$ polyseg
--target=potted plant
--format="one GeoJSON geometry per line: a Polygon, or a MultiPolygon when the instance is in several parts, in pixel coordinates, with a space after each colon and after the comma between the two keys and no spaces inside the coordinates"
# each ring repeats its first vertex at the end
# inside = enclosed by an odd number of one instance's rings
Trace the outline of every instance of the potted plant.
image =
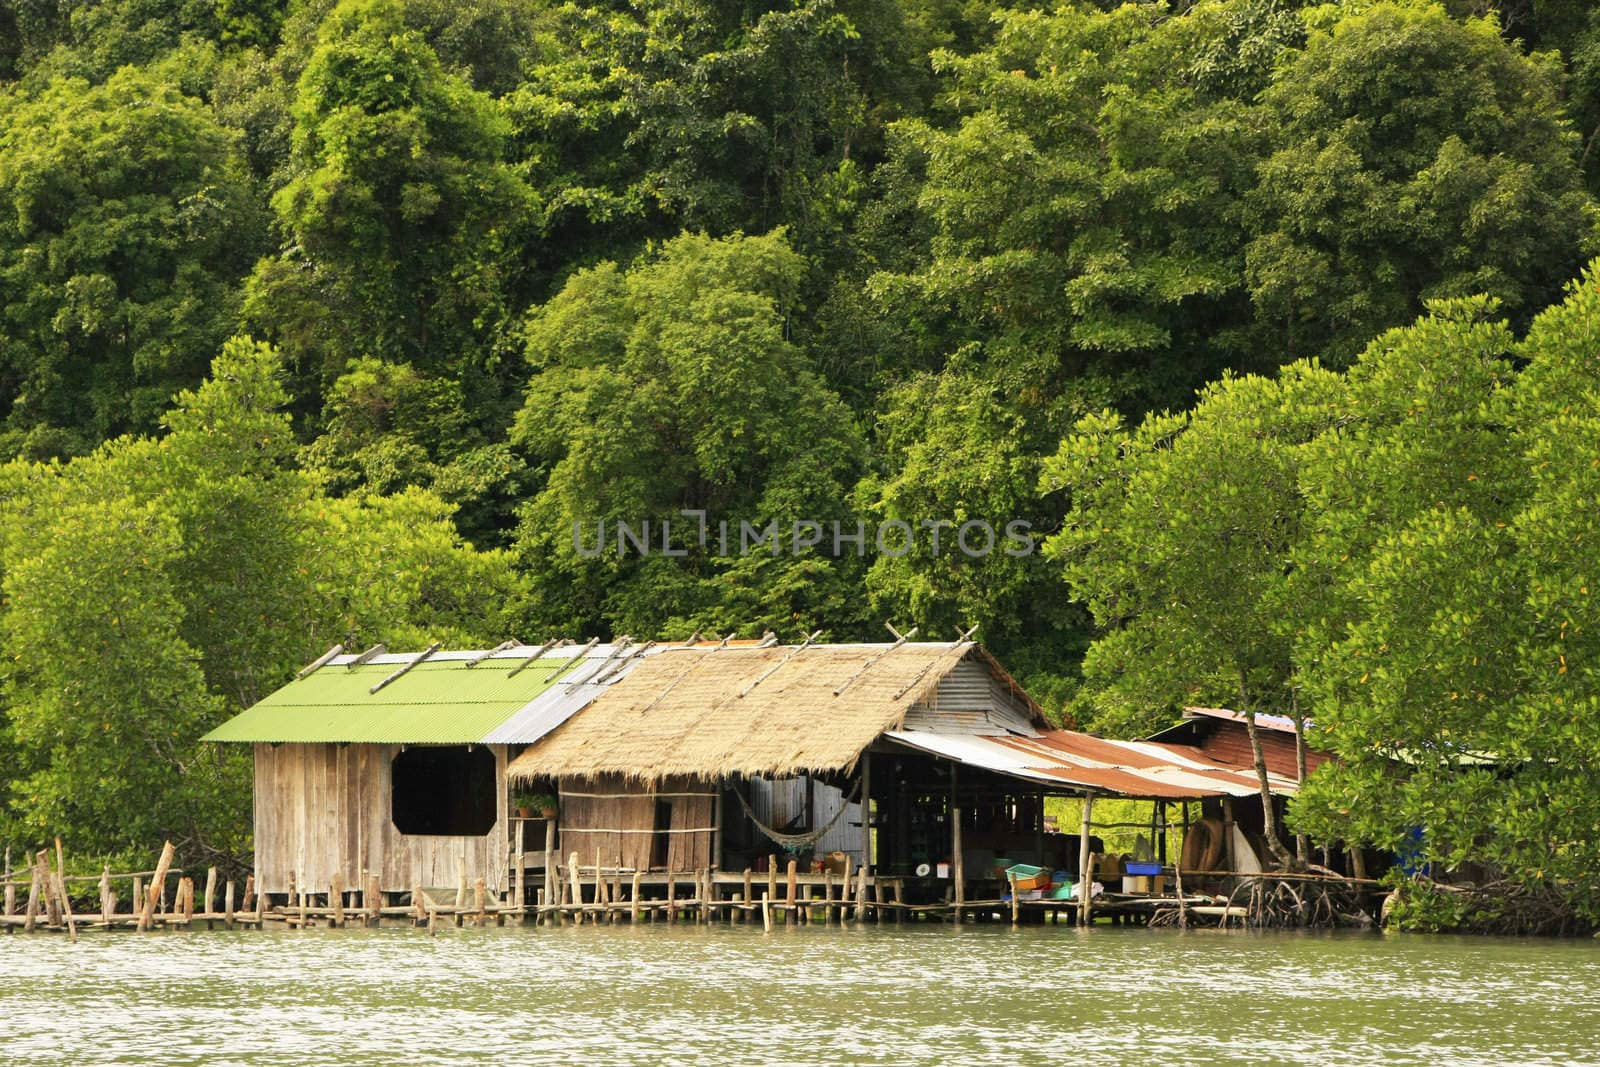
{"type": "Polygon", "coordinates": [[[535,794],[524,792],[518,792],[512,796],[512,806],[515,816],[524,819],[533,817],[533,802],[535,794]]]}
{"type": "Polygon", "coordinates": [[[558,804],[556,796],[546,793],[521,792],[513,797],[513,805],[519,818],[532,818],[535,813],[545,818],[553,818],[557,813],[558,804]]]}

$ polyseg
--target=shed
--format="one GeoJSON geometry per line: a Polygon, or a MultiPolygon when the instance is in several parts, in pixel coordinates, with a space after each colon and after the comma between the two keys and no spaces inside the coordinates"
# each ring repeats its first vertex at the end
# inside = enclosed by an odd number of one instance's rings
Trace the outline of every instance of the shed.
{"type": "Polygon", "coordinates": [[[254,757],[253,822],[257,886],[264,895],[289,894],[293,887],[324,893],[335,878],[354,888],[375,874],[384,893],[406,893],[414,887],[456,887],[464,872],[497,894],[508,888],[508,858],[513,848],[506,769],[518,746],[535,740],[576,712],[656,648],[647,645],[553,642],[536,648],[508,644],[492,651],[443,651],[397,654],[381,651],[324,657],[297,678],[207,734],[204,740],[252,745],[254,757]]]}

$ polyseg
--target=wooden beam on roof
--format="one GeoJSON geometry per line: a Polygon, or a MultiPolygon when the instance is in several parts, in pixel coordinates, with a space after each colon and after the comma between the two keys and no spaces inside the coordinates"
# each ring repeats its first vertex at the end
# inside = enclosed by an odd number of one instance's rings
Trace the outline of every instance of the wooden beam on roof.
{"type": "Polygon", "coordinates": [[[387,652],[386,644],[378,643],[358,655],[346,665],[347,670],[352,670],[387,652]]]}
{"type": "MultiPolygon", "coordinates": [[[[930,659],[904,687],[896,693],[892,699],[898,700],[920,682],[923,677],[938,659],[930,659]]],[[[960,634],[947,651],[953,651],[969,641],[970,636],[979,628],[975,625],[960,634]]]]}
{"type": "Polygon", "coordinates": [[[716,646],[708,651],[705,656],[698,658],[670,681],[657,695],[651,702],[640,709],[640,713],[648,712],[657,704],[680,682],[704,662],[709,655],[727,647],[733,635],[729,635],[722,637],[716,646]]]}
{"type": "Polygon", "coordinates": [[[434,642],[426,649],[402,666],[371,687],[369,693],[374,694],[398,679],[429,658],[442,647],[440,642],[434,642]]]}
{"type": "Polygon", "coordinates": [[[806,637],[802,643],[793,649],[777,663],[764,672],[737,694],[741,699],[763,681],[781,668],[806,648],[812,645],[823,632],[820,628],[806,637]]]}
{"type": "Polygon", "coordinates": [[[516,647],[518,643],[514,640],[506,640],[489,650],[482,652],[466,661],[463,666],[471,668],[501,652],[516,647]]]}
{"type": "Polygon", "coordinates": [[[897,639],[888,647],[868,660],[833,691],[833,696],[838,696],[873,665],[889,653],[903,645],[918,632],[919,627],[914,627],[904,635],[900,635],[891,625],[890,632],[895,634],[897,639]]]}
{"type": "Polygon", "coordinates": [[[620,671],[628,660],[636,658],[645,654],[657,643],[653,640],[646,642],[624,656],[627,645],[631,642],[631,638],[624,637],[624,646],[618,648],[613,654],[612,661],[608,666],[602,668],[590,681],[594,684],[600,684],[620,671]]]}
{"type": "Polygon", "coordinates": [[[552,639],[539,647],[529,656],[508,672],[507,677],[514,677],[552,649],[570,643],[569,639],[552,639]]]}
{"type": "Polygon", "coordinates": [[[336,643],[323,654],[303,668],[297,674],[295,680],[302,680],[330,662],[334,658],[343,652],[344,646],[340,643],[336,643]]]}

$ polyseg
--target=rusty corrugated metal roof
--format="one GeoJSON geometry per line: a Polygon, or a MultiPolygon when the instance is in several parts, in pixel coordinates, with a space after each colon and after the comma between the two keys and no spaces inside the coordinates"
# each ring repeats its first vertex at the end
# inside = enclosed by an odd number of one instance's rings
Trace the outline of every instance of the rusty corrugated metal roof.
{"type": "MultiPolygon", "coordinates": [[[[1258,792],[1254,771],[1217,764],[1195,747],[1146,742],[1115,741],[1066,730],[1043,730],[1036,737],[955,735],[923,730],[890,731],[886,736],[902,744],[966,764],[1032,781],[1139,798],[1181,799],[1208,796],[1251,796],[1258,792]]],[[[1297,789],[1294,780],[1269,773],[1269,785],[1275,794],[1291,794],[1297,789]]]]}

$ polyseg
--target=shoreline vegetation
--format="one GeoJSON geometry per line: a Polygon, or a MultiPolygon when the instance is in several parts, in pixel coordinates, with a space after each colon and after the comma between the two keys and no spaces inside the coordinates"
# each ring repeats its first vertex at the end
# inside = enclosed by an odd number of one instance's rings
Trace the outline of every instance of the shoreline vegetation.
{"type": "Polygon", "coordinates": [[[0,3],[0,838],[25,870],[58,833],[73,850],[46,881],[146,869],[169,840],[190,865],[243,885],[250,865],[250,754],[197,739],[286,682],[323,648],[481,647],[557,634],[668,640],[699,634],[877,641],[884,619],[942,636],[972,628],[1061,722],[1116,738],[1148,737],[1193,704],[1284,716],[1329,760],[1287,808],[1286,833],[1383,848],[1436,878],[1399,881],[1389,920],[1399,928],[1568,932],[1600,924],[1600,177],[1600,12],[1583,0],[1080,0],[1047,6],[907,0],[582,0],[220,0],[0,3]],[[658,552],[590,554],[572,534],[622,525],[664,532],[658,552]],[[719,552],[692,516],[763,531],[763,552],[719,552]],[[989,553],[935,548],[967,527],[1002,533],[989,553]],[[899,524],[917,535],[899,552],[872,535],[899,524]]]}

